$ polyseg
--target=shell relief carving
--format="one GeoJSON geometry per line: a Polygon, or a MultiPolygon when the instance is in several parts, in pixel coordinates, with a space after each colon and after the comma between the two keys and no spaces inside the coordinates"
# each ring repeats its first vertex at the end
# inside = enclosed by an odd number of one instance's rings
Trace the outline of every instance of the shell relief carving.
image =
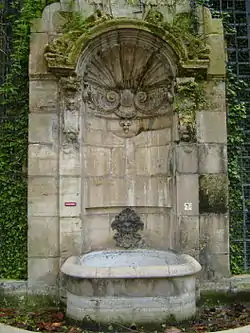
{"type": "Polygon", "coordinates": [[[164,116],[168,113],[171,113],[171,108],[173,101],[174,79],[170,65],[163,60],[157,50],[140,46],[134,40],[129,43],[117,43],[114,46],[98,52],[92,57],[85,69],[84,76],[85,91],[84,94],[89,109],[93,111],[97,116],[107,118],[113,120],[117,120],[123,131],[124,136],[129,136],[133,123],[141,119],[146,119],[164,116]]]}

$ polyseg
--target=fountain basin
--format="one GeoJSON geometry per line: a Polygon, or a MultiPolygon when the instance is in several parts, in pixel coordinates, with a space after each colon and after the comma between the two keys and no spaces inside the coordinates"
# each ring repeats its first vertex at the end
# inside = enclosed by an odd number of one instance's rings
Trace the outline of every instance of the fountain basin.
{"type": "Polygon", "coordinates": [[[89,318],[94,321],[102,324],[117,323],[128,325],[132,323],[143,324],[162,323],[172,315],[178,320],[183,320],[192,317],[196,311],[196,274],[201,270],[201,266],[195,259],[188,255],[175,253],[174,251],[160,251],[145,249],[137,250],[119,250],[97,251],[80,256],[68,258],[60,269],[65,275],[65,287],[67,291],[67,316],[77,320],[83,320],[89,318]]]}

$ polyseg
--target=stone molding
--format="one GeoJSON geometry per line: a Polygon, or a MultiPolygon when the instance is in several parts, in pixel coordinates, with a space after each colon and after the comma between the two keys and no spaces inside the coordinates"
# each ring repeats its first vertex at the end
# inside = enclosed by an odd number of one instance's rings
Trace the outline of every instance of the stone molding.
{"type": "Polygon", "coordinates": [[[92,22],[82,31],[74,31],[66,33],[55,39],[46,46],[45,51],[45,59],[47,60],[49,70],[61,74],[70,73],[75,70],[78,60],[84,49],[88,46],[89,42],[105,33],[115,30],[124,29],[134,29],[139,32],[142,31],[147,32],[154,36],[158,37],[161,42],[167,44],[174,52],[178,58],[180,69],[189,71],[206,70],[209,65],[209,56],[210,50],[204,38],[191,38],[187,43],[183,40],[183,36],[170,25],[164,21],[161,13],[155,10],[151,10],[144,20],[125,18],[114,18],[101,12],[97,19],[95,14],[91,16],[92,22]]]}

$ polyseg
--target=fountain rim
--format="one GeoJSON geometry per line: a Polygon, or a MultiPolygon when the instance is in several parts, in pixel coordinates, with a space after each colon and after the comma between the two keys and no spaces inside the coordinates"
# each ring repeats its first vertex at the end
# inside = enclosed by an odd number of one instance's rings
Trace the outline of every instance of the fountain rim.
{"type": "MultiPolygon", "coordinates": [[[[202,268],[196,259],[187,254],[178,254],[184,262],[183,264],[167,265],[156,265],[140,266],[136,267],[128,266],[105,267],[84,265],[84,263],[80,263],[80,259],[88,256],[91,254],[99,253],[102,255],[112,253],[126,252],[127,250],[101,250],[99,251],[94,251],[78,256],[72,256],[66,259],[66,260],[61,267],[61,272],[68,276],[78,278],[92,278],[96,279],[107,278],[111,279],[114,278],[167,278],[190,276],[198,274],[202,268]]],[[[162,251],[146,249],[139,250],[128,250],[130,252],[142,252],[167,253],[170,251],[162,251]]]]}

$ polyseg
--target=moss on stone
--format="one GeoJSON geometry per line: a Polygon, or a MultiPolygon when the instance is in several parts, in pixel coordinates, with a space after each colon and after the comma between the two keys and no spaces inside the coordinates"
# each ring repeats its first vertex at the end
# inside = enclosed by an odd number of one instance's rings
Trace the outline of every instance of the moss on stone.
{"type": "Polygon", "coordinates": [[[81,13],[72,13],[69,15],[62,13],[66,22],[62,28],[63,35],[58,39],[49,44],[45,51],[45,56],[51,68],[74,68],[80,55],[90,40],[104,33],[114,29],[121,29],[126,28],[143,30],[151,33],[163,40],[171,47],[176,54],[181,65],[185,67],[194,67],[198,69],[205,65],[196,60],[208,60],[209,50],[204,39],[201,35],[196,35],[192,33],[192,21],[190,15],[178,14],[175,19],[174,25],[170,25],[169,23],[164,21],[163,14],[156,10],[150,9],[144,20],[124,18],[114,18],[107,14],[101,11],[97,11],[92,15],[86,18],[81,17],[81,13]]]}
{"type": "Polygon", "coordinates": [[[182,31],[185,32],[193,34],[194,30],[194,26],[195,22],[194,21],[194,17],[192,13],[190,12],[186,13],[180,13],[176,15],[175,16],[173,22],[173,27],[182,31]]]}
{"type": "Polygon", "coordinates": [[[200,213],[226,213],[228,208],[228,180],[226,174],[210,174],[208,175],[201,175],[199,178],[199,209],[200,213]]]}
{"type": "Polygon", "coordinates": [[[19,308],[27,310],[31,310],[39,308],[39,309],[50,308],[56,308],[61,307],[61,305],[59,301],[55,296],[49,295],[30,295],[26,293],[6,293],[2,291],[0,291],[0,307],[11,308],[19,308]]]}
{"type": "Polygon", "coordinates": [[[222,304],[232,304],[232,302],[249,302],[250,297],[250,293],[249,291],[243,292],[236,292],[238,293],[226,291],[224,292],[214,290],[216,291],[201,291],[201,295],[200,299],[197,304],[199,307],[203,305],[210,306],[222,304]]]}
{"type": "Polygon", "coordinates": [[[181,141],[190,142],[196,142],[196,112],[204,109],[206,104],[205,93],[203,87],[203,82],[198,82],[193,79],[195,78],[190,78],[182,82],[178,82],[177,87],[177,93],[175,97],[175,112],[178,113],[179,120],[180,132],[184,131],[182,136],[181,134],[181,141]]]}

